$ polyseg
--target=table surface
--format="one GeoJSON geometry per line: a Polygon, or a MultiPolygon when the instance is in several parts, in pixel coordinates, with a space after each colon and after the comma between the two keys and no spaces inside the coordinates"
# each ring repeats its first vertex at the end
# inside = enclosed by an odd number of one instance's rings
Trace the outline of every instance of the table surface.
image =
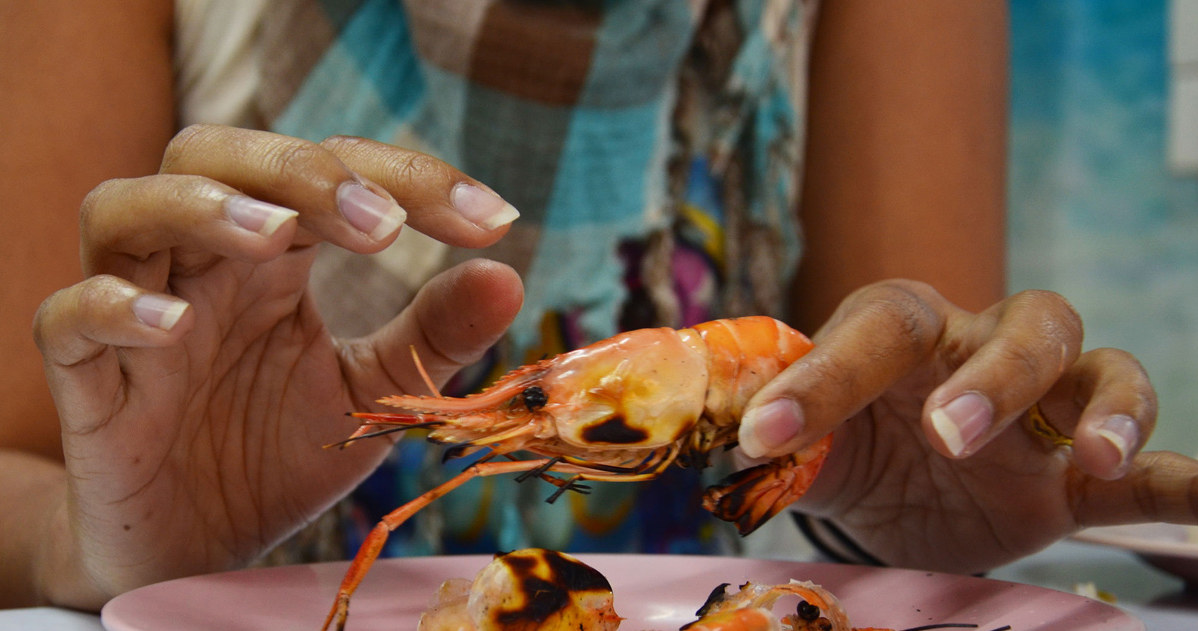
{"type": "MultiPolygon", "coordinates": [[[[1065,540],[1037,554],[989,573],[990,578],[1023,583],[1072,592],[1078,584],[1092,583],[1097,589],[1116,596],[1116,604],[1144,622],[1148,631],[1192,631],[1198,628],[1198,593],[1187,592],[1183,581],[1147,565],[1132,553],[1096,545],[1065,540]]],[[[33,629],[43,631],[102,631],[98,616],[53,608],[0,610],[0,631],[12,631],[33,629]]]]}

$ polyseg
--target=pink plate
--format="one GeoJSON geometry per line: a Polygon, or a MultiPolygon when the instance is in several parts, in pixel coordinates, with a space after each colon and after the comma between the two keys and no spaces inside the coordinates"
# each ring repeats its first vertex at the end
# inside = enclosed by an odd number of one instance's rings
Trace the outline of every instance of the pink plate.
{"type": "MultiPolygon", "coordinates": [[[[902,629],[940,623],[970,623],[979,631],[1008,627],[1020,631],[1144,631],[1143,624],[1118,608],[1077,595],[1022,584],[920,571],[719,557],[581,554],[577,556],[607,576],[614,589],[616,611],[627,618],[620,628],[629,631],[670,631],[694,619],[693,613],[718,583],[781,583],[790,579],[813,580],[840,597],[854,625],[902,629]]],[[[181,579],[144,587],[113,599],[102,610],[102,624],[107,631],[160,631],[317,629],[328,611],[347,563],[320,564],[249,570],[181,579]]],[[[491,558],[486,556],[448,556],[381,560],[377,563],[353,599],[348,627],[352,631],[415,629],[421,613],[442,581],[452,577],[473,577],[491,558]]],[[[779,612],[797,603],[782,599],[779,612]]]]}

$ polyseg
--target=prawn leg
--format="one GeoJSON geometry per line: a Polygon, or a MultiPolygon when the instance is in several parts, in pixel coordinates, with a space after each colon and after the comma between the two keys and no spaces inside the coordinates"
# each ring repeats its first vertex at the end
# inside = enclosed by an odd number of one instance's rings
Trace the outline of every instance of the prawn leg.
{"type": "Polygon", "coordinates": [[[337,631],[344,631],[348,612],[350,597],[360,584],[381,552],[390,534],[423,508],[474,478],[533,470],[543,467],[549,461],[545,459],[527,461],[499,462],[485,462],[475,463],[452,478],[406,503],[383,517],[367,536],[351,563],[341,584],[335,601],[321,629],[327,631],[335,619],[337,631]]]}

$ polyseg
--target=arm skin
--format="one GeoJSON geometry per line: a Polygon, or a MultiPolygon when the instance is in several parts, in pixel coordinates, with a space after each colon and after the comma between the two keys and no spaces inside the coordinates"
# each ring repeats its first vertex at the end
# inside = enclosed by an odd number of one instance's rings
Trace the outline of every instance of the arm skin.
{"type": "Polygon", "coordinates": [[[41,601],[32,591],[32,555],[43,546],[50,512],[60,509],[66,495],[57,418],[30,329],[37,307],[50,293],[80,280],[78,210],[84,195],[103,180],[155,172],[167,142],[174,133],[174,109],[171,90],[171,3],[161,0],[98,0],[93,2],[0,0],[0,174],[0,203],[7,228],[0,236],[0,277],[4,278],[0,301],[0,399],[4,400],[0,415],[0,559],[0,606],[28,605],[41,601]]]}
{"type": "Polygon", "coordinates": [[[801,210],[806,248],[793,292],[796,324],[804,331],[815,332],[851,291],[884,278],[906,278],[930,283],[951,301],[967,309],[980,310],[998,301],[1005,294],[1004,234],[1007,80],[1007,15],[1004,1],[960,2],[949,0],[895,3],[866,0],[837,0],[821,4],[811,64],[808,139],[801,210]]]}

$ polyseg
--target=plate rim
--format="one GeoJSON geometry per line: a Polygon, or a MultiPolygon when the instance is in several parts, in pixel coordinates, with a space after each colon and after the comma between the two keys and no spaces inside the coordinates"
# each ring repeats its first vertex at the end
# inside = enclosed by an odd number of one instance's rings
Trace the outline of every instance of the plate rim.
{"type": "MultiPolygon", "coordinates": [[[[681,566],[698,562],[732,565],[730,574],[755,568],[763,575],[767,571],[785,572],[800,580],[818,580],[840,575],[846,583],[860,578],[891,573],[949,580],[962,584],[985,583],[993,594],[997,594],[1002,586],[1014,586],[1022,589],[1054,593],[1063,598],[1075,599],[1076,605],[1108,610],[1120,630],[1145,631],[1145,625],[1139,618],[1122,608],[1067,591],[1007,580],[903,568],[877,567],[824,562],[750,557],[686,554],[652,554],[598,552],[594,553],[569,553],[589,565],[603,567],[605,559],[611,561],[605,574],[617,571],[613,566],[618,563],[631,566],[664,561],[681,566]]],[[[109,631],[147,628],[144,622],[120,620],[114,621],[113,616],[132,600],[134,604],[152,590],[169,589],[170,585],[199,580],[220,580],[225,576],[247,577],[251,573],[293,572],[305,568],[317,573],[330,573],[339,577],[351,561],[342,560],[279,566],[247,568],[174,579],[145,586],[117,596],[104,605],[100,615],[103,628],[109,631]]],[[[391,569],[398,571],[405,565],[411,565],[413,570],[420,571],[421,566],[435,566],[448,563],[452,566],[440,580],[458,577],[461,567],[481,568],[495,556],[488,554],[454,554],[379,559],[377,563],[396,567],[391,569]]],[[[613,585],[630,580],[622,577],[613,580],[613,585]]],[[[722,579],[713,576],[712,588],[722,579]]],[[[629,627],[629,631],[642,631],[638,628],[629,627]]],[[[697,599],[693,608],[703,604],[697,599]]],[[[617,603],[621,592],[616,590],[617,603]]],[[[674,599],[664,598],[663,604],[674,599]]]]}
{"type": "Polygon", "coordinates": [[[1134,534],[1138,532],[1148,533],[1153,530],[1174,529],[1184,532],[1186,526],[1178,524],[1161,523],[1138,524],[1092,527],[1075,534],[1072,538],[1085,543],[1101,545],[1126,550],[1140,554],[1146,554],[1198,560],[1198,542],[1171,540],[1151,536],[1147,534],[1134,534]]]}

